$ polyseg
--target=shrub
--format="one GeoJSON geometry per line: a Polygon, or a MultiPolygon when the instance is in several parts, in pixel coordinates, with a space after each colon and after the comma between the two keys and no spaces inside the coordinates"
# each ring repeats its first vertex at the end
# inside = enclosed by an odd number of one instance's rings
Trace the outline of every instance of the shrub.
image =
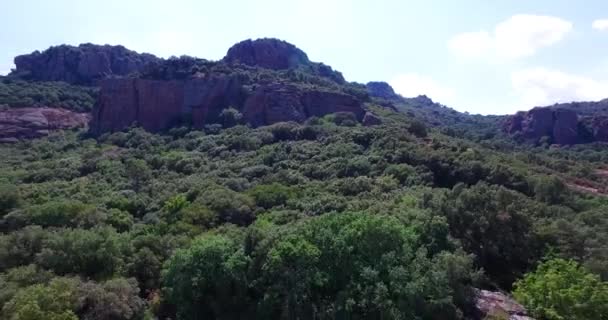
{"type": "Polygon", "coordinates": [[[606,319],[608,312],[608,283],[600,281],[599,276],[590,273],[581,267],[575,261],[560,259],[553,259],[541,263],[534,272],[526,274],[524,278],[516,282],[513,294],[517,300],[526,306],[531,314],[538,319],[557,320],[593,320],[606,319]]]}

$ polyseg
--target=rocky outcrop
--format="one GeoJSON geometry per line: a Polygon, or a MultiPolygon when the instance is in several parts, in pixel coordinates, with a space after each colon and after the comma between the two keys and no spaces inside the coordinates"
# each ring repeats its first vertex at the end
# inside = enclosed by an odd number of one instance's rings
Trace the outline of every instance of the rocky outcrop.
{"type": "Polygon", "coordinates": [[[582,139],[579,134],[578,127],[578,118],[577,113],[571,110],[546,108],[537,107],[527,112],[520,112],[507,118],[504,124],[504,129],[507,133],[512,134],[519,133],[526,140],[530,140],[536,142],[544,137],[549,137],[553,143],[563,145],[579,143],[582,139]]]}
{"type": "Polygon", "coordinates": [[[168,81],[140,79],[109,79],[101,81],[101,87],[98,103],[93,112],[93,119],[90,130],[95,134],[122,130],[136,123],[145,129],[154,132],[161,131],[180,124],[192,125],[200,129],[204,124],[216,121],[221,111],[227,107],[242,105],[245,95],[238,79],[226,76],[218,76],[198,79],[168,81]]]}
{"type": "Polygon", "coordinates": [[[205,124],[218,122],[221,111],[229,107],[233,107],[242,112],[246,122],[254,126],[258,126],[287,121],[301,122],[310,117],[339,112],[352,112],[361,122],[365,112],[360,101],[353,97],[344,93],[299,87],[295,85],[276,83],[258,87],[254,92],[250,93],[240,84],[238,79],[230,76],[219,76],[196,79],[167,81],[138,79],[110,79],[102,81],[98,104],[94,110],[91,131],[95,134],[122,130],[136,123],[145,129],[154,132],[161,131],[180,124],[191,125],[196,128],[202,128],[205,124]]]}
{"type": "Polygon", "coordinates": [[[595,140],[598,141],[608,142],[608,116],[597,116],[591,118],[589,127],[592,135],[595,140]]]}
{"type": "Polygon", "coordinates": [[[87,126],[90,116],[85,113],[76,113],[68,110],[57,108],[12,108],[8,109],[0,109],[0,142],[16,142],[22,139],[37,138],[48,135],[52,131],[65,129],[82,128],[87,126]]]}
{"type": "Polygon", "coordinates": [[[395,93],[393,89],[388,83],[384,82],[369,82],[365,85],[368,91],[371,96],[388,100],[395,100],[401,97],[395,93]]]}
{"type": "Polygon", "coordinates": [[[345,112],[350,112],[354,114],[359,121],[361,121],[365,112],[360,101],[352,96],[338,92],[304,89],[294,85],[278,84],[271,84],[273,85],[263,86],[258,89],[247,99],[243,108],[243,114],[248,123],[257,126],[287,121],[294,121],[301,122],[310,117],[315,116],[320,117],[330,113],[345,112]]]}
{"type": "Polygon", "coordinates": [[[30,54],[17,56],[14,60],[16,68],[12,74],[26,79],[40,81],[63,81],[68,83],[89,85],[94,84],[96,80],[113,75],[125,75],[139,71],[148,63],[159,61],[161,59],[149,54],[142,54],[129,50],[122,46],[118,46],[86,44],[82,44],[77,47],[66,45],[54,46],[42,52],[35,51],[30,54]]]}
{"type": "Polygon", "coordinates": [[[510,297],[500,292],[496,292],[484,290],[476,290],[476,296],[475,305],[480,319],[498,319],[521,320],[535,320],[529,316],[525,308],[510,297]]]}
{"type": "Polygon", "coordinates": [[[366,112],[363,118],[362,123],[365,126],[373,126],[382,124],[382,120],[377,116],[370,112],[366,112]]]}
{"type": "Polygon", "coordinates": [[[229,64],[242,64],[250,66],[276,70],[297,69],[311,73],[321,77],[327,78],[333,81],[341,84],[345,83],[344,77],[341,73],[322,63],[311,62],[304,51],[289,43],[278,39],[270,38],[261,38],[263,39],[251,40],[251,39],[240,42],[231,47],[222,61],[229,64]]]}
{"type": "Polygon", "coordinates": [[[306,53],[290,43],[275,39],[266,38],[254,40],[246,40],[238,43],[231,47],[223,60],[228,63],[239,63],[251,66],[256,66],[264,68],[277,70],[295,68],[301,65],[306,65],[310,63],[306,53]]]}

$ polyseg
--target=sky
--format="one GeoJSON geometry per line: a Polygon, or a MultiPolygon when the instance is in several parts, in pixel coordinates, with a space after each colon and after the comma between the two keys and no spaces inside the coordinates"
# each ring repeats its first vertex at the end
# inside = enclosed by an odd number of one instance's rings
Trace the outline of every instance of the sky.
{"type": "Polygon", "coordinates": [[[215,0],[102,0],[0,0],[0,74],[7,74],[13,66],[14,56],[64,43],[75,45],[86,42],[101,44],[121,44],[132,50],[151,53],[163,57],[185,54],[213,60],[220,60],[232,44],[248,38],[274,37],[291,42],[306,52],[311,60],[325,63],[342,72],[347,80],[364,83],[370,81],[387,81],[399,93],[407,97],[425,94],[434,100],[460,111],[478,114],[505,114],[560,102],[598,100],[608,97],[608,1],[602,0],[458,0],[428,0],[418,1],[396,0],[215,0]]]}

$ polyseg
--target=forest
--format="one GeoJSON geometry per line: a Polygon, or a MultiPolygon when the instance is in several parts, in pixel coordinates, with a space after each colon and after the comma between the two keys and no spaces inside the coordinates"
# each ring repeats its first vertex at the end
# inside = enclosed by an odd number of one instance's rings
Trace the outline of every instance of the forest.
{"type": "Polygon", "coordinates": [[[532,147],[504,152],[485,144],[448,136],[393,112],[378,110],[385,113],[385,124],[366,128],[337,114],[310,120],[303,124],[285,123],[254,129],[241,125],[210,125],[200,132],[178,127],[164,134],[152,134],[136,128],[91,139],[85,132],[64,132],[41,139],[2,146],[0,201],[0,271],[2,315],[7,319],[242,319],[459,319],[471,315],[473,288],[488,288],[512,291],[540,319],[604,319],[608,313],[608,230],[608,197],[572,191],[560,177],[592,178],[607,156],[605,149],[586,148],[577,159],[573,150],[558,151],[532,147]],[[538,300],[554,289],[556,302],[538,300]]]}

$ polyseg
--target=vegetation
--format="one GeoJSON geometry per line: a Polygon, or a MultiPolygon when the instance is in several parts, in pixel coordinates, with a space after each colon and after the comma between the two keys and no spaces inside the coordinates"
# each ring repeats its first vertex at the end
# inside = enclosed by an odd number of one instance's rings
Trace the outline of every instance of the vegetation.
{"type": "Polygon", "coordinates": [[[608,315],[608,283],[600,281],[599,276],[590,273],[579,266],[576,262],[562,259],[553,259],[540,264],[534,272],[527,275],[516,283],[514,294],[516,298],[526,305],[534,316],[540,319],[560,320],[565,319],[605,319],[608,315]]]}
{"type": "Polygon", "coordinates": [[[29,107],[44,106],[51,107],[62,108],[78,112],[90,112],[95,102],[98,90],[95,88],[70,85],[62,82],[29,82],[8,77],[0,77],[0,106],[6,105],[10,108],[29,107]]]}
{"type": "MultiPolygon", "coordinates": [[[[608,161],[606,147],[598,144],[558,149],[543,146],[519,145],[495,132],[499,118],[463,115],[420,97],[396,102],[397,113],[384,101],[367,97],[363,85],[341,83],[338,76],[325,69],[273,71],[183,57],[169,59],[142,72],[141,78],[179,79],[199,73],[232,74],[247,84],[281,81],[345,92],[365,99],[367,108],[382,118],[382,125],[363,127],[351,114],[339,113],[298,123],[281,123],[254,129],[243,124],[242,115],[234,108],[225,109],[216,123],[198,131],[183,127],[155,135],[137,127],[92,138],[84,132],[68,132],[0,147],[0,319],[471,319],[474,314],[474,288],[510,291],[540,319],[606,319],[606,282],[608,278],[608,203],[604,162],[608,161]]],[[[96,90],[57,83],[27,83],[11,79],[1,79],[0,103],[13,107],[34,103],[88,111],[96,90]]]]}

